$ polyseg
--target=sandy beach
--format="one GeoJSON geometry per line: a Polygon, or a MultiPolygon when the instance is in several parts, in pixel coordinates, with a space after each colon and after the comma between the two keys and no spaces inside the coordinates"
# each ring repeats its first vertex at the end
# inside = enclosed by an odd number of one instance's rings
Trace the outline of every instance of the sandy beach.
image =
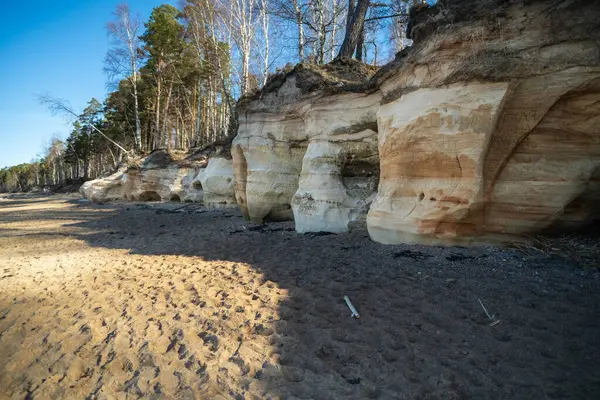
{"type": "Polygon", "coordinates": [[[0,399],[116,399],[135,398],[174,399],[600,399],[600,272],[562,257],[487,247],[469,249],[416,246],[385,246],[372,242],[363,230],[345,234],[297,234],[289,221],[256,226],[244,221],[237,210],[207,210],[192,204],[128,203],[93,205],[72,194],[44,197],[18,196],[0,199],[0,399]],[[349,296],[361,316],[353,320],[342,296],[349,296]]]}

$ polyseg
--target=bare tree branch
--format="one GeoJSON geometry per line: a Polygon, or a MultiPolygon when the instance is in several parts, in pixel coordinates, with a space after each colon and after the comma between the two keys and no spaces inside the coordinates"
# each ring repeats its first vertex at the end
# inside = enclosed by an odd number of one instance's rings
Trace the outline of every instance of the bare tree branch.
{"type": "Polygon", "coordinates": [[[395,14],[384,16],[373,17],[365,19],[364,23],[365,22],[385,19],[392,18],[401,16],[405,17],[408,17],[408,14],[402,13],[397,13],[399,14],[395,14]]]}
{"type": "MultiPolygon", "coordinates": [[[[67,119],[71,121],[75,119],[79,119],[81,117],[73,109],[67,100],[62,99],[54,97],[50,95],[46,94],[47,95],[39,95],[38,100],[41,104],[47,107],[53,115],[60,115],[67,119]]],[[[131,153],[122,146],[110,138],[94,125],[95,124],[90,123],[90,125],[93,129],[99,133],[106,139],[120,149],[126,153],[131,153]]]]}

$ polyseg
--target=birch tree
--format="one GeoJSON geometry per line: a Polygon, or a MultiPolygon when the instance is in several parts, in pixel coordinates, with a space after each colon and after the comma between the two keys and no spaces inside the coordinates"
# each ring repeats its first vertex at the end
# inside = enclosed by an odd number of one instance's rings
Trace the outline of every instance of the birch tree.
{"type": "Polygon", "coordinates": [[[339,23],[340,25],[340,19],[345,11],[344,7],[342,7],[341,2],[344,0],[331,0],[330,7],[330,12],[332,24],[331,23],[330,44],[330,48],[329,50],[330,54],[329,61],[334,60],[336,53],[336,46],[338,42],[337,35],[340,30],[339,23]]]}
{"type": "Polygon", "coordinates": [[[312,0],[311,9],[312,7],[313,21],[313,28],[316,33],[316,40],[314,46],[314,51],[315,58],[317,63],[321,64],[324,62],[324,58],[326,35],[326,26],[324,12],[324,0],[312,0]]]}
{"type": "Polygon", "coordinates": [[[268,0],[260,0],[260,19],[264,44],[263,65],[263,74],[262,87],[266,84],[268,78],[269,60],[269,24],[270,20],[269,15],[268,0]]]}
{"type": "Polygon", "coordinates": [[[303,1],[301,0],[293,0],[294,11],[295,21],[297,26],[298,32],[298,58],[301,63],[304,59],[304,40],[303,15],[302,5],[303,1]]]}
{"type": "Polygon", "coordinates": [[[134,103],[135,123],[134,141],[136,150],[142,151],[141,130],[141,125],[139,111],[138,86],[138,59],[141,51],[138,38],[141,24],[137,17],[132,17],[129,6],[126,3],[118,5],[113,14],[116,20],[107,24],[107,29],[113,45],[107,53],[105,61],[105,70],[111,78],[124,76],[131,81],[131,85],[133,90],[134,103]]]}
{"type": "Polygon", "coordinates": [[[272,14],[280,20],[293,25],[297,35],[291,40],[295,40],[295,52],[298,58],[298,62],[302,62],[305,58],[305,52],[306,42],[304,24],[305,26],[305,18],[308,8],[308,3],[303,0],[271,0],[272,14]]]}
{"type": "Polygon", "coordinates": [[[231,23],[231,30],[232,38],[236,45],[239,52],[241,61],[240,94],[243,95],[250,90],[250,57],[251,47],[255,38],[256,0],[230,0],[228,3],[229,9],[223,7],[222,12],[225,18],[229,18],[231,23]]]}

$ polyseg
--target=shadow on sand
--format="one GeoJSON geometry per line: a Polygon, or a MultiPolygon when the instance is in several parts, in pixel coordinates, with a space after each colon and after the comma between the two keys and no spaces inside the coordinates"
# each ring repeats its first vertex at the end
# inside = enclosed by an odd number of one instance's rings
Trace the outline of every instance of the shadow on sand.
{"type": "MultiPolygon", "coordinates": [[[[317,234],[296,234],[291,223],[277,223],[256,227],[244,221],[237,211],[178,210],[168,207],[135,204],[93,205],[72,200],[72,208],[54,214],[53,218],[76,218],[82,221],[65,227],[65,232],[95,247],[121,249],[140,255],[174,255],[246,264],[264,277],[264,284],[274,284],[288,294],[277,305],[277,315],[261,332],[268,337],[271,350],[262,368],[247,379],[262,381],[265,397],[328,399],[463,399],[536,399],[599,398],[600,380],[597,367],[600,356],[600,295],[598,274],[591,270],[581,270],[560,260],[527,256],[510,249],[484,248],[473,249],[414,246],[385,246],[372,242],[364,230],[341,235],[317,234]],[[352,319],[343,299],[344,294],[350,297],[361,315],[361,319],[352,319]],[[491,327],[477,299],[481,299],[500,322],[491,327]],[[106,210],[100,215],[90,210],[106,210]]],[[[247,386],[233,387],[222,384],[225,397],[254,398],[246,392],[247,386]]],[[[11,215],[15,218],[44,218],[43,211],[11,215]]]]}

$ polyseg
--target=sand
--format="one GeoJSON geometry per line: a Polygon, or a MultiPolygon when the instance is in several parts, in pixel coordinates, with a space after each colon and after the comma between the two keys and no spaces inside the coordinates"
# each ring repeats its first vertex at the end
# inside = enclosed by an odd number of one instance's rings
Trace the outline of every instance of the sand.
{"type": "Polygon", "coordinates": [[[120,399],[124,398],[191,399],[584,399],[600,398],[600,275],[596,269],[580,268],[562,257],[524,254],[516,250],[488,248],[469,249],[414,246],[386,246],[371,242],[364,230],[342,235],[296,234],[291,223],[276,223],[257,227],[244,221],[237,211],[211,211],[179,204],[126,204],[92,205],[74,196],[0,198],[0,399],[120,399]],[[349,295],[362,318],[353,320],[342,296],[349,295]],[[479,299],[494,318],[486,317],[479,299]]]}

